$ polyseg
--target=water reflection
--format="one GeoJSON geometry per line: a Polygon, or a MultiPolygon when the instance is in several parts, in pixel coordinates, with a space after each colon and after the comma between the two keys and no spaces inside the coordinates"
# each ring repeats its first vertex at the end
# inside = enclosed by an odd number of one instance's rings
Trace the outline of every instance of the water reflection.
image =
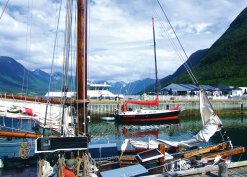
{"type": "MultiPolygon", "coordinates": [[[[129,125],[119,124],[114,121],[103,121],[97,120],[91,123],[90,128],[91,139],[91,143],[107,143],[105,142],[116,143],[120,147],[122,143],[125,138],[140,139],[146,141],[150,139],[160,139],[171,140],[176,141],[187,140],[198,133],[202,128],[202,121],[198,111],[197,113],[194,112],[191,116],[187,113],[180,115],[180,121],[175,123],[144,124],[142,125],[129,125]]],[[[245,136],[247,133],[247,127],[245,115],[238,112],[230,112],[230,114],[219,114],[223,124],[223,127],[220,134],[218,131],[210,140],[208,143],[203,143],[202,146],[207,145],[214,144],[222,142],[223,137],[225,140],[230,139],[235,146],[242,146],[247,147],[247,142],[245,136]]],[[[242,158],[247,159],[245,154],[244,154],[242,158]]]]}

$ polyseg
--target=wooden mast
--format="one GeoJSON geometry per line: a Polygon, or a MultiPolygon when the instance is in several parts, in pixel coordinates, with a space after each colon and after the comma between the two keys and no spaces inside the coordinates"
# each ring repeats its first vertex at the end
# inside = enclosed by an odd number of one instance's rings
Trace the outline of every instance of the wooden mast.
{"type": "MultiPolygon", "coordinates": [[[[77,88],[78,100],[83,100],[87,99],[87,0],[78,0],[77,3],[78,12],[77,19],[78,17],[77,28],[77,88]]],[[[87,102],[83,102],[82,104],[78,104],[78,129],[79,133],[86,134],[88,134],[88,130],[87,109],[87,102]]]]}

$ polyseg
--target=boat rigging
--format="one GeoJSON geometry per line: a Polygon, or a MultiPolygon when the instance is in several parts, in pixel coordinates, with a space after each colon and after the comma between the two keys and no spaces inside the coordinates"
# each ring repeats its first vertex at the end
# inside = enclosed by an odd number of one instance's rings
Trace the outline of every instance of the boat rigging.
{"type": "Polygon", "coordinates": [[[159,122],[178,121],[178,116],[181,111],[181,107],[179,105],[176,107],[164,110],[162,109],[157,109],[159,108],[159,104],[158,77],[157,65],[156,52],[156,48],[155,33],[154,22],[154,18],[152,18],[153,41],[154,46],[154,50],[155,70],[155,79],[156,77],[155,86],[155,91],[157,95],[156,96],[155,100],[151,101],[141,100],[125,100],[121,108],[121,110],[116,111],[116,117],[119,122],[130,123],[136,123],[159,122]],[[129,104],[135,104],[152,107],[150,106],[156,106],[156,109],[150,109],[144,108],[133,110],[127,108],[128,103],[129,104]]]}

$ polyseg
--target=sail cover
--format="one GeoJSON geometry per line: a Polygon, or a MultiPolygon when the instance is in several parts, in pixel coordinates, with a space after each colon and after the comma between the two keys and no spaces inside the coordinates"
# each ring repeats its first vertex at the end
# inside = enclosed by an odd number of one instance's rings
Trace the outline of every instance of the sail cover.
{"type": "Polygon", "coordinates": [[[127,109],[127,104],[135,104],[139,105],[152,106],[159,106],[159,101],[157,96],[155,99],[150,101],[151,100],[127,100],[125,101],[123,107],[124,105],[124,111],[128,110],[127,109]]]}
{"type": "Polygon", "coordinates": [[[208,142],[209,140],[215,133],[216,132],[220,130],[222,126],[222,123],[220,119],[216,114],[213,109],[213,108],[208,99],[204,90],[202,89],[201,88],[199,92],[200,94],[200,111],[202,119],[203,124],[203,128],[192,138],[188,140],[184,141],[177,142],[171,141],[161,140],[159,139],[157,140],[169,146],[171,146],[176,147],[180,145],[185,147],[189,147],[194,146],[200,143],[204,142],[208,142]]]}

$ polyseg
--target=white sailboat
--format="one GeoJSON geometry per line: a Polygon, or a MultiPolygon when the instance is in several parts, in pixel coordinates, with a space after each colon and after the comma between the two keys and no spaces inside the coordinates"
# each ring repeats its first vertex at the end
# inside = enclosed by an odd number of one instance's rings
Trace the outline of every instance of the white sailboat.
{"type": "Polygon", "coordinates": [[[159,139],[156,140],[168,145],[167,146],[177,147],[179,146],[188,147],[192,147],[197,145],[201,143],[208,142],[210,139],[216,132],[221,130],[222,124],[221,120],[220,119],[213,109],[213,108],[208,99],[204,90],[201,89],[199,92],[200,92],[200,110],[202,121],[203,127],[195,136],[188,140],[176,142],[172,141],[168,141],[159,139]]]}

